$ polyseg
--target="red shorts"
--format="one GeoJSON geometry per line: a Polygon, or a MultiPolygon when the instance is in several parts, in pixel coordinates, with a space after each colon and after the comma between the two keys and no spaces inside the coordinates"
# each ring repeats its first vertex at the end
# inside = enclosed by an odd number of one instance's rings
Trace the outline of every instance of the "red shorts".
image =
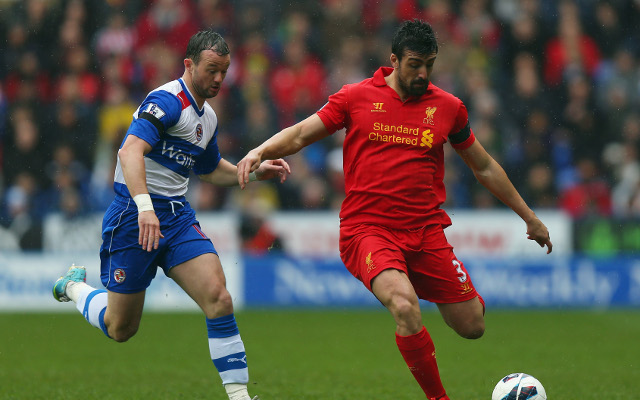
{"type": "Polygon", "coordinates": [[[448,243],[441,225],[431,225],[415,230],[396,230],[374,225],[359,225],[351,227],[340,227],[340,251],[342,260],[349,271],[371,291],[371,282],[381,272],[386,269],[397,269],[407,274],[419,298],[436,303],[452,303],[470,300],[478,295],[462,262],[454,255],[452,246],[448,243]]]}

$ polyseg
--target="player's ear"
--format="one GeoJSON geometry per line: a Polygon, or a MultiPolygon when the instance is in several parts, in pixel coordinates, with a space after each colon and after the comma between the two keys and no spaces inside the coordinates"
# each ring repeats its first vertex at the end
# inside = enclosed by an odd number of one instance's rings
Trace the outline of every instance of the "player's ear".
{"type": "Polygon", "coordinates": [[[397,56],[393,53],[391,53],[390,59],[392,67],[394,68],[398,68],[399,64],[399,61],[397,56]]]}
{"type": "Polygon", "coordinates": [[[185,58],[183,61],[183,63],[185,67],[185,69],[189,71],[189,72],[193,72],[191,70],[194,66],[193,60],[189,58],[185,58]]]}

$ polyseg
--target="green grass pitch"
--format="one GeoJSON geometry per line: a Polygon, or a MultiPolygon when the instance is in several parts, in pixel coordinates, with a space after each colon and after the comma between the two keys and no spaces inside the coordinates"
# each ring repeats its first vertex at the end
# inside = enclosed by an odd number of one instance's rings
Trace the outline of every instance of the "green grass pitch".
{"type": "MultiPolygon", "coordinates": [[[[219,378],[209,357],[203,316],[191,313],[179,314],[145,313],[139,333],[127,343],[119,344],[106,339],[99,330],[89,326],[79,314],[28,314],[0,314],[0,399],[115,399],[226,399],[219,378]]],[[[606,312],[576,311],[489,311],[485,336],[475,341],[458,338],[442,321],[436,312],[426,311],[423,318],[436,344],[438,360],[444,384],[453,400],[489,400],[495,382],[510,372],[528,372],[542,381],[550,400],[630,400],[639,398],[640,368],[640,310],[630,309],[606,312]]],[[[250,393],[264,400],[371,400],[385,399],[396,400],[425,399],[406,367],[395,345],[393,321],[385,310],[243,310],[236,315],[247,351],[250,371],[250,393]]]]}

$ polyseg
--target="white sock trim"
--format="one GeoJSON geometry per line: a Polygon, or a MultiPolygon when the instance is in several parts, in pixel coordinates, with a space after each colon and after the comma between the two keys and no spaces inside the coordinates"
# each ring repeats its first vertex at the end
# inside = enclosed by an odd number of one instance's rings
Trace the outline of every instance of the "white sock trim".
{"type": "Polygon", "coordinates": [[[99,316],[103,309],[107,307],[108,299],[107,291],[102,291],[85,284],[86,287],[81,290],[76,304],[76,308],[91,325],[97,328],[101,329],[99,316]],[[96,295],[92,297],[91,301],[85,313],[86,301],[90,294],[97,291],[100,291],[96,295]]]}
{"type": "Polygon", "coordinates": [[[71,281],[67,285],[65,292],[68,297],[73,301],[77,303],[82,293],[85,292],[84,297],[94,289],[90,286],[84,282],[76,282],[71,281]]]}
{"type": "Polygon", "coordinates": [[[244,384],[233,383],[224,385],[226,391],[228,395],[230,400],[250,400],[247,388],[248,387],[244,384]]]}

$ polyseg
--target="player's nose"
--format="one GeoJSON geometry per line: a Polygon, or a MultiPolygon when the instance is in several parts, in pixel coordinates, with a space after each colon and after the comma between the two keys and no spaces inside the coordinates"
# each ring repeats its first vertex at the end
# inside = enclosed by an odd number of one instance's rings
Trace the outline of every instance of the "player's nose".
{"type": "Polygon", "coordinates": [[[426,66],[425,66],[418,68],[418,78],[425,80],[428,78],[428,70],[426,66]]]}
{"type": "Polygon", "coordinates": [[[219,72],[215,74],[214,75],[214,81],[219,84],[222,83],[222,82],[224,78],[224,74],[220,72],[219,72]]]}

